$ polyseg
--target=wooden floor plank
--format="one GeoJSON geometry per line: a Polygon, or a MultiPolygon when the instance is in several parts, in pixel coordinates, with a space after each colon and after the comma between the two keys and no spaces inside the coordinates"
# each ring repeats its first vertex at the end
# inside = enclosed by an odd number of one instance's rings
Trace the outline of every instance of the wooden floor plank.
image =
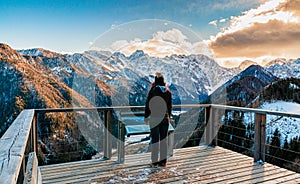
{"type": "MultiPolygon", "coordinates": [[[[183,170],[183,173],[188,176],[190,182],[195,182],[199,180],[194,178],[202,176],[204,179],[204,176],[211,175],[215,175],[219,173],[221,171],[219,170],[220,166],[219,163],[218,165],[205,165],[198,167],[195,168],[191,167],[192,168],[187,167],[187,169],[183,170]]],[[[182,179],[178,177],[176,178],[169,178],[162,181],[164,182],[172,182],[179,181],[182,179]]],[[[233,167],[237,165],[238,164],[230,162],[228,163],[224,163],[223,167],[233,167]]]]}
{"type": "MultiPolygon", "coordinates": [[[[73,175],[75,170],[76,173],[76,170],[80,170],[80,172],[85,172],[83,171],[87,170],[91,171],[91,167],[74,167],[70,166],[67,168],[62,169],[58,168],[55,173],[54,169],[53,171],[52,169],[51,172],[43,170],[44,173],[47,174],[47,177],[54,176],[52,177],[57,177],[60,175],[67,175],[64,173],[71,172],[69,175],[73,175]]],[[[193,157],[185,157],[185,159],[191,160],[199,159],[203,159],[203,156],[207,157],[207,158],[215,156],[215,154],[203,153],[201,155],[197,155],[193,157]]],[[[179,157],[175,157],[170,159],[173,162],[180,163],[181,159],[182,161],[183,159],[179,157]]],[[[148,161],[142,160],[140,161],[132,162],[129,164],[134,165],[135,165],[139,163],[142,164],[148,163],[148,161]]],[[[97,166],[96,169],[100,168],[101,166],[101,165],[94,165],[93,165],[93,167],[97,166]]],[[[224,155],[222,151],[220,154],[221,156],[224,155]]],[[[233,153],[229,153],[227,154],[231,154],[233,153]]],[[[106,165],[102,165],[102,166],[104,166],[106,165]]],[[[234,156],[233,154],[232,156],[234,156]]],[[[102,162],[101,164],[103,164],[102,162]]],[[[111,163],[110,165],[112,165],[111,163]]]]}
{"type": "Polygon", "coordinates": [[[300,178],[299,174],[295,173],[291,173],[293,174],[283,176],[278,178],[266,181],[259,182],[265,184],[281,183],[285,182],[294,183],[296,182],[292,182],[296,180],[296,179],[300,179],[300,178]]]}
{"type": "MultiPolygon", "coordinates": [[[[193,162],[180,165],[179,166],[181,172],[189,178],[192,173],[196,173],[198,174],[201,172],[206,172],[206,170],[203,170],[207,168],[207,171],[212,170],[219,167],[226,167],[227,164],[231,165],[235,165],[230,160],[226,162],[225,160],[228,160],[229,156],[227,159],[221,160],[219,161],[215,159],[212,161],[199,160],[193,162]],[[224,162],[224,166],[222,163],[222,165],[219,163],[224,162]]],[[[162,182],[173,182],[183,179],[180,177],[176,177],[174,178],[170,178],[162,180],[162,182]]],[[[240,161],[243,162],[242,158],[240,161]]]]}
{"type": "Polygon", "coordinates": [[[267,181],[271,181],[275,182],[275,180],[281,177],[289,176],[293,174],[292,173],[286,170],[282,169],[277,169],[276,172],[272,173],[265,173],[265,174],[262,178],[258,178],[250,181],[253,183],[263,183],[267,181]],[[278,171],[280,172],[277,172],[278,171]]]}
{"type": "Polygon", "coordinates": [[[78,165],[79,164],[65,166],[63,167],[55,166],[57,167],[45,168],[41,168],[41,172],[47,174],[47,175],[56,174],[59,172],[67,171],[69,170],[84,169],[88,169],[94,167],[104,167],[108,165],[115,165],[116,163],[115,161],[111,161],[110,160],[106,161],[94,162],[82,164],[78,165]]]}
{"type": "MultiPolygon", "coordinates": [[[[43,183],[53,183],[57,184],[62,183],[102,183],[117,177],[123,179],[127,176],[138,179],[144,175],[147,170],[145,181],[139,183],[149,182],[158,183],[286,183],[300,183],[300,174],[283,169],[267,163],[260,165],[253,162],[253,158],[244,155],[219,147],[199,147],[175,149],[173,157],[168,158],[167,168],[149,168],[150,157],[150,153],[137,154],[133,155],[125,155],[126,160],[124,164],[116,164],[116,156],[110,160],[104,161],[99,159],[46,166],[40,166],[42,175],[43,183]]],[[[129,181],[122,183],[133,183],[129,181]]]]}
{"type": "MultiPolygon", "coordinates": [[[[222,182],[226,181],[226,183],[258,183],[265,180],[266,177],[270,175],[274,175],[283,172],[277,168],[273,167],[267,167],[267,168],[251,171],[244,172],[239,175],[230,175],[230,176],[225,178],[224,180],[222,177],[222,182]]],[[[220,177],[219,179],[221,179],[220,177]]]]}
{"type": "Polygon", "coordinates": [[[300,178],[296,178],[292,180],[288,180],[280,183],[284,184],[299,184],[300,182],[300,178]]]}
{"type": "MultiPolygon", "coordinates": [[[[247,175],[252,172],[258,173],[263,172],[263,166],[255,166],[253,167],[252,163],[248,163],[248,165],[243,166],[243,163],[234,163],[232,166],[228,165],[224,165],[222,168],[222,166],[215,170],[208,171],[204,174],[200,173],[196,173],[190,176],[193,178],[189,181],[193,182],[202,181],[202,183],[223,183],[224,181],[231,180],[229,179],[233,180],[237,177],[240,177],[245,175],[244,173],[248,173],[246,175],[247,175]]],[[[268,170],[273,169],[271,168],[264,168],[268,170]]]]}
{"type": "MultiPolygon", "coordinates": [[[[174,166],[180,168],[180,170],[185,169],[187,169],[194,166],[191,165],[195,164],[199,166],[199,163],[200,165],[202,161],[203,163],[203,165],[210,165],[211,163],[207,161],[209,160],[204,160],[200,158],[197,159],[199,160],[189,160],[191,161],[186,160],[181,163],[176,162],[173,164],[171,160],[169,164],[168,163],[167,169],[172,169],[172,166],[174,169],[174,166]],[[174,165],[175,164],[177,165],[174,165]]],[[[211,159],[216,161],[214,162],[220,163],[220,162],[215,160],[216,158],[211,159]]],[[[223,155],[219,157],[220,160],[222,156],[227,157],[225,156],[227,155],[223,155]]],[[[132,174],[131,172],[130,174],[132,174]]],[[[182,179],[181,177],[180,179],[182,179]]],[[[242,159],[241,160],[242,162],[242,159]]]]}
{"type": "MultiPolygon", "coordinates": [[[[58,178],[61,174],[61,177],[67,180],[66,176],[67,177],[70,176],[73,178],[67,178],[69,179],[76,178],[77,180],[77,176],[75,175],[82,174],[87,174],[91,173],[92,175],[96,175],[92,173],[96,172],[92,169],[90,169],[86,171],[86,172],[82,170],[76,171],[78,172],[70,170],[73,172],[66,174],[67,173],[62,173],[62,175],[60,170],[59,174],[60,172],[59,176],[57,173],[52,175],[52,178],[57,179],[54,181],[58,181],[57,177],[58,178]]],[[[194,163],[198,160],[208,163],[210,157],[212,157],[214,159],[215,155],[208,155],[206,160],[203,160],[203,158],[199,156],[194,158],[192,159],[194,160],[189,159],[189,160],[190,161],[181,159],[173,161],[173,160],[168,163],[168,167],[170,167],[174,166],[173,163],[177,164],[175,165],[181,164],[181,162],[189,163],[194,163]]],[[[139,165],[135,164],[130,164],[133,165],[134,167],[138,167],[147,165],[147,162],[143,162],[143,163],[139,165]]],[[[227,157],[231,157],[234,155],[227,155],[221,154],[219,158],[225,157],[225,160],[227,157]]],[[[116,166],[114,169],[112,166],[112,169],[116,171],[116,170],[121,169],[122,169],[122,166],[118,167],[116,166]]],[[[132,169],[132,167],[129,167],[131,166],[127,164],[127,168],[132,169]]],[[[47,178],[47,179],[51,179],[48,175],[47,178]]],[[[107,173],[103,173],[104,175],[107,173]]],[[[129,173],[127,174],[131,174],[133,173],[129,173]]],[[[95,170],[98,171],[98,169],[95,170]]],[[[106,171],[109,172],[111,171],[106,171]]]]}

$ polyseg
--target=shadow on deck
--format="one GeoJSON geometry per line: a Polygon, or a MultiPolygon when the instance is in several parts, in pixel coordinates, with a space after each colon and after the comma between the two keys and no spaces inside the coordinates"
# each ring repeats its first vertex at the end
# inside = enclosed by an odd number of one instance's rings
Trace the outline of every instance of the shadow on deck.
{"type": "Polygon", "coordinates": [[[97,160],[91,160],[44,166],[40,166],[43,183],[121,183],[300,183],[300,174],[267,163],[261,164],[253,162],[253,158],[219,147],[212,148],[210,147],[199,146],[189,148],[175,149],[173,157],[169,158],[166,168],[149,168],[150,158],[150,153],[137,154],[131,155],[126,155],[126,160],[124,164],[117,164],[114,157],[110,160],[105,161],[97,160]]]}

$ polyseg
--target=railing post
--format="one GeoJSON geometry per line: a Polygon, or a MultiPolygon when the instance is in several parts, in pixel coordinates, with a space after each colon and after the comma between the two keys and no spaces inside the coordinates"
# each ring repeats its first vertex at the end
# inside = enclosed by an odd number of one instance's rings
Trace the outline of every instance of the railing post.
{"type": "Polygon", "coordinates": [[[211,125],[211,145],[213,146],[217,146],[217,141],[218,135],[217,137],[218,132],[219,114],[220,111],[219,110],[215,108],[211,108],[210,116],[211,122],[210,121],[211,125]]]}
{"type": "Polygon", "coordinates": [[[117,144],[118,152],[118,163],[124,163],[125,159],[125,125],[122,121],[118,121],[118,146],[117,144]]]}
{"type": "Polygon", "coordinates": [[[260,160],[264,162],[265,160],[265,150],[266,132],[266,114],[255,114],[255,129],[254,146],[254,162],[256,162],[260,160]]]}
{"type": "Polygon", "coordinates": [[[106,110],[104,114],[104,146],[104,158],[107,159],[111,159],[112,153],[112,110],[106,110]]]}
{"type": "Polygon", "coordinates": [[[38,162],[37,157],[35,152],[30,152],[32,153],[29,153],[28,161],[27,163],[25,176],[23,182],[23,184],[37,184],[41,183],[41,179],[39,175],[38,162]]]}
{"type": "Polygon", "coordinates": [[[170,157],[173,156],[174,142],[174,131],[170,132],[168,132],[168,154],[170,157]]]}
{"type": "Polygon", "coordinates": [[[204,134],[205,138],[205,143],[206,145],[217,146],[217,142],[218,124],[218,116],[219,118],[218,110],[216,109],[214,109],[210,106],[205,108],[205,120],[206,126],[204,134]]]}
{"type": "Polygon", "coordinates": [[[33,144],[32,151],[36,153],[36,155],[38,155],[37,151],[38,149],[37,150],[38,146],[37,144],[38,132],[38,113],[35,112],[34,115],[34,119],[32,125],[32,138],[33,138],[32,142],[33,144]]]}
{"type": "Polygon", "coordinates": [[[205,143],[206,145],[210,145],[211,143],[212,138],[211,137],[211,128],[212,130],[211,121],[211,106],[207,107],[205,109],[205,126],[206,124],[204,133],[205,139],[205,143]]]}

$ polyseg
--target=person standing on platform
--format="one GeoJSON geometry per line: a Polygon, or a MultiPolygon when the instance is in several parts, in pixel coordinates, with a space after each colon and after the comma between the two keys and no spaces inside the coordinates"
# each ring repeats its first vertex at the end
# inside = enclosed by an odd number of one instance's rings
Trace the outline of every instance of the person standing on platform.
{"type": "Polygon", "coordinates": [[[145,116],[144,120],[147,125],[148,123],[150,127],[151,145],[151,166],[153,167],[160,166],[165,167],[167,162],[167,157],[168,147],[167,138],[171,112],[172,106],[172,95],[170,90],[167,86],[164,80],[162,73],[156,71],[155,76],[155,81],[151,85],[151,87],[147,97],[145,109],[145,116]]]}

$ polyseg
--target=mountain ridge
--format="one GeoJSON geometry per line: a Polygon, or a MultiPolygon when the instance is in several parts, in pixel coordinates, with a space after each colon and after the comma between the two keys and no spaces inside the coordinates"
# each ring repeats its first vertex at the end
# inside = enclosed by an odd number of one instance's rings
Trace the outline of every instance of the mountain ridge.
{"type": "Polygon", "coordinates": [[[223,104],[241,106],[245,106],[252,101],[261,90],[271,82],[275,81],[278,77],[273,76],[269,71],[259,65],[251,65],[243,71],[235,76],[217,89],[210,95],[209,99],[209,103],[219,103],[223,104]]]}

